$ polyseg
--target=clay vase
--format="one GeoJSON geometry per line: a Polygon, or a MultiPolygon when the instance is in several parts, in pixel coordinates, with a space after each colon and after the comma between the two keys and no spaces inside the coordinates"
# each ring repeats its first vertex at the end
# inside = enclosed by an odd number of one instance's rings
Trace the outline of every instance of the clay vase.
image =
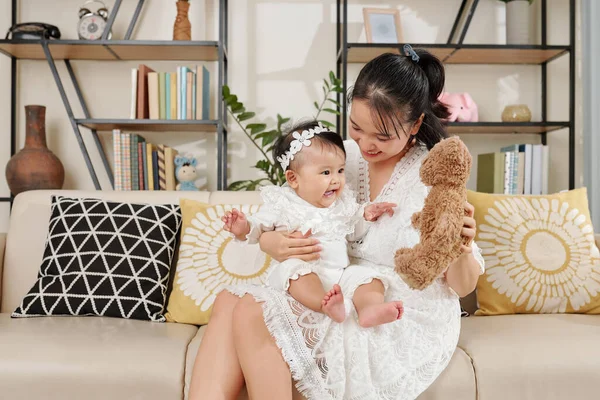
{"type": "Polygon", "coordinates": [[[187,41],[191,40],[191,24],[188,17],[188,11],[190,6],[189,1],[185,0],[180,0],[176,2],[177,10],[177,14],[173,30],[173,40],[182,40],[187,41]]]}
{"type": "Polygon", "coordinates": [[[25,107],[26,119],[26,138],[24,148],[10,159],[6,167],[6,177],[11,193],[15,196],[24,191],[40,189],[61,189],[64,182],[64,167],[60,161],[46,146],[45,117],[46,107],[38,105],[29,105],[25,107]]]}

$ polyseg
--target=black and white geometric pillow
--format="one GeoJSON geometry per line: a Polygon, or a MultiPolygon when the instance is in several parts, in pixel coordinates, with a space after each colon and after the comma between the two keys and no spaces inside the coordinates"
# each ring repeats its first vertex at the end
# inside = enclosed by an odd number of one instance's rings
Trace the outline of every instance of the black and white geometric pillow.
{"type": "Polygon", "coordinates": [[[93,315],[163,322],[169,272],[181,223],[181,213],[179,205],[159,205],[120,203],[88,198],[82,199],[53,196],[49,229],[43,258],[37,280],[18,308],[13,312],[12,317],[28,317],[54,315],[93,315]]]}

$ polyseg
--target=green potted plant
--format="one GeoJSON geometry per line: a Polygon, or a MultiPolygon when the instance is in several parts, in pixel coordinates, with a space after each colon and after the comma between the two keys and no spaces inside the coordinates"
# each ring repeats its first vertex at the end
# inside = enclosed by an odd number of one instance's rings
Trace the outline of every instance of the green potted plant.
{"type": "Polygon", "coordinates": [[[530,7],[534,0],[498,0],[506,4],[506,44],[531,44],[530,27],[530,7]]]}

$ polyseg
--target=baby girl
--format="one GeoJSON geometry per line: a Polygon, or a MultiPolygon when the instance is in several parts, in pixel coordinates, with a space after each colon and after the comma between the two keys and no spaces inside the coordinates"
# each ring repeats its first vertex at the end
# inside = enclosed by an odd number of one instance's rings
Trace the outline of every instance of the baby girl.
{"type": "MultiPolygon", "coordinates": [[[[348,312],[339,283],[343,273],[350,275],[353,271],[347,253],[347,240],[358,240],[365,234],[369,224],[386,214],[393,215],[393,203],[377,203],[359,206],[351,189],[345,188],[345,176],[344,171],[346,156],[343,141],[339,135],[312,121],[294,128],[290,134],[282,136],[274,146],[274,157],[280,164],[285,174],[287,183],[282,186],[267,186],[260,189],[264,203],[258,212],[248,217],[236,208],[223,215],[224,229],[232,233],[238,240],[256,243],[263,232],[274,230],[309,233],[320,241],[322,248],[319,261],[306,262],[298,259],[289,259],[275,266],[268,279],[269,285],[286,291],[295,299],[309,309],[325,314],[338,323],[344,321],[348,312]],[[327,292],[324,287],[334,287],[327,292]]],[[[369,299],[362,299],[359,291],[352,299],[356,307],[360,326],[367,327],[392,322],[400,318],[403,312],[402,301],[385,302],[381,296],[374,302],[369,299]]],[[[361,284],[372,282],[376,275],[365,277],[364,269],[359,272],[361,284]]]]}

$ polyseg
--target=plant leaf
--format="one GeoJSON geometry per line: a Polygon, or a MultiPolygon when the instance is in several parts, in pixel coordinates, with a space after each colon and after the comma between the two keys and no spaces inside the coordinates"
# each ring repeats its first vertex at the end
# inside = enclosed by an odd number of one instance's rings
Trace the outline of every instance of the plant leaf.
{"type": "Polygon", "coordinates": [[[229,95],[230,97],[230,89],[227,85],[223,85],[222,92],[222,97],[226,99],[229,95]]]}
{"type": "Polygon", "coordinates": [[[328,121],[324,120],[319,120],[319,122],[320,122],[325,126],[329,128],[332,128],[336,126],[332,123],[328,121]]]}
{"type": "Polygon", "coordinates": [[[260,123],[256,123],[252,124],[248,124],[245,129],[249,129],[253,135],[254,135],[263,131],[266,129],[266,124],[260,123]]]}
{"type": "Polygon", "coordinates": [[[238,102],[239,103],[236,103],[231,106],[231,112],[235,114],[240,113],[244,113],[245,111],[243,104],[238,102]]]}
{"type": "Polygon", "coordinates": [[[246,190],[250,191],[254,191],[260,184],[262,182],[269,179],[265,178],[262,178],[250,182],[250,184],[248,185],[246,190]]]}
{"type": "Polygon", "coordinates": [[[337,101],[332,99],[328,99],[326,100],[332,103],[338,107],[340,108],[343,106],[337,101]]]}
{"type": "Polygon", "coordinates": [[[317,110],[319,109],[319,106],[317,102],[315,100],[314,105],[317,110]]]}
{"type": "Polygon", "coordinates": [[[332,71],[330,71],[329,74],[329,78],[332,84],[335,84],[335,80],[337,79],[335,76],[334,72],[332,71]]]}
{"type": "Polygon", "coordinates": [[[255,115],[255,113],[253,112],[242,112],[238,117],[238,119],[240,122],[243,121],[253,118],[255,115]]]}
{"type": "Polygon", "coordinates": [[[272,143],[276,140],[279,135],[278,132],[267,132],[267,133],[262,139],[262,147],[266,147],[268,145],[272,143]]]}
{"type": "Polygon", "coordinates": [[[230,105],[230,106],[237,103],[237,96],[232,94],[225,96],[225,102],[228,104],[226,105],[230,105]]]}
{"type": "Polygon", "coordinates": [[[332,91],[340,93],[344,93],[344,91],[341,87],[337,86],[333,88],[332,91]]]}
{"type": "Polygon", "coordinates": [[[323,93],[325,98],[326,97],[328,96],[328,93],[325,87],[322,87],[323,93]]]}
{"type": "Polygon", "coordinates": [[[340,115],[340,113],[336,110],[329,108],[325,108],[321,111],[323,111],[331,113],[338,115],[340,115]]]}
{"type": "Polygon", "coordinates": [[[235,191],[245,190],[250,182],[252,182],[249,180],[240,180],[242,181],[237,181],[233,182],[228,186],[228,190],[235,191]]]}
{"type": "Polygon", "coordinates": [[[329,89],[330,87],[329,81],[328,83],[327,80],[323,79],[324,83],[326,88],[329,89]]]}

